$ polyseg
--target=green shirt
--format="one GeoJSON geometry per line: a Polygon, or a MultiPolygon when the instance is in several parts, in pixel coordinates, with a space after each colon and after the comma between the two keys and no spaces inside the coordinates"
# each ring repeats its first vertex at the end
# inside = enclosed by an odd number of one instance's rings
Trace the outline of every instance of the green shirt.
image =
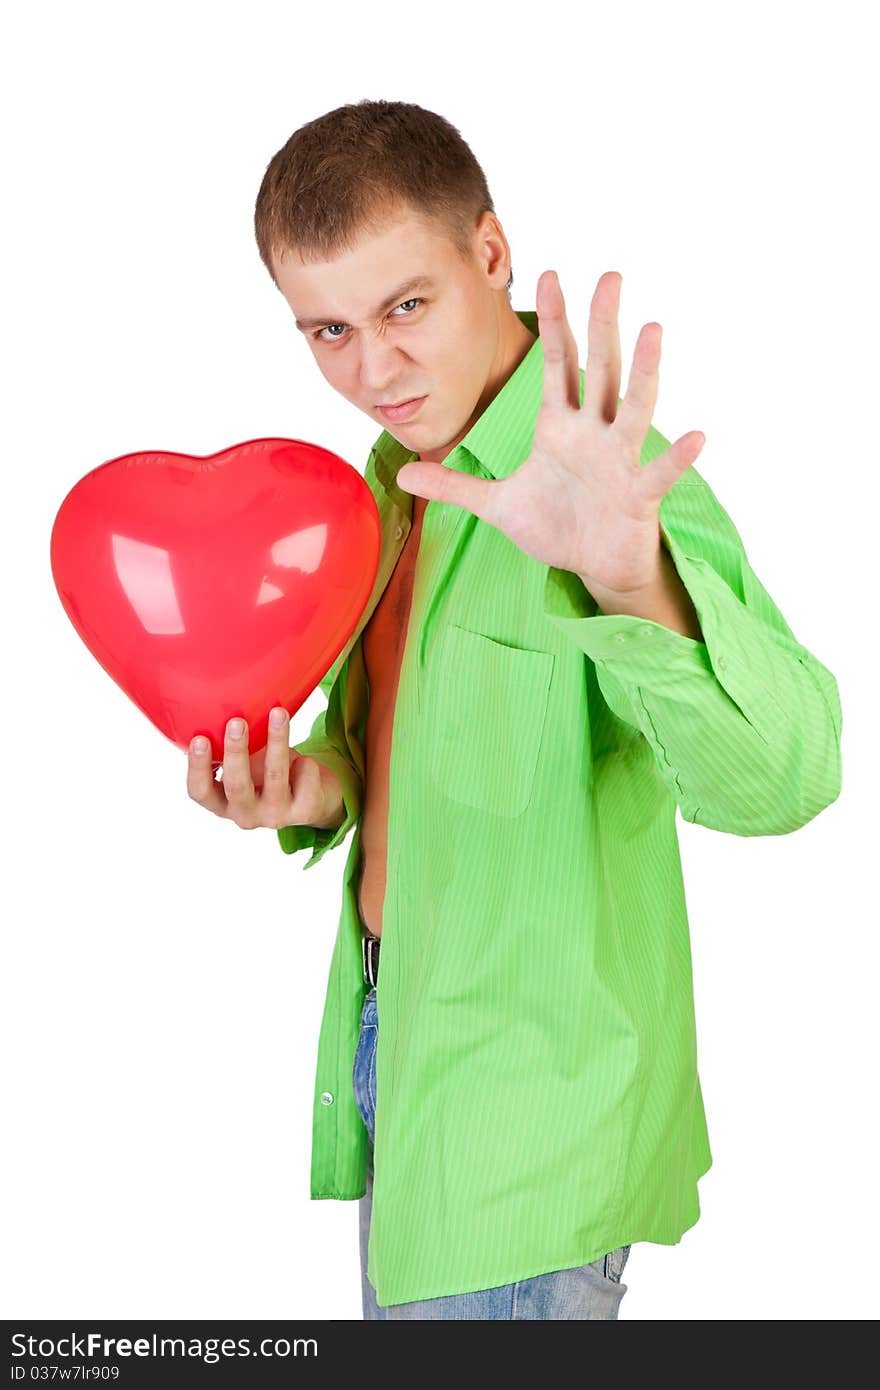
{"type": "MultiPolygon", "coordinates": [[[[491,1287],[594,1260],[613,1247],[638,1242],[674,1244],[700,1217],[697,1181],[712,1163],[698,1069],[689,931],[675,818],[743,836],[787,834],[808,822],[839,795],[841,712],[835,677],[796,638],[751,568],[732,520],[692,464],[660,503],[661,534],[700,618],[702,641],[634,616],[603,614],[579,577],[528,558],[499,530],[459,507],[432,501],[426,506],[393,725],[390,772],[387,881],[377,993],[375,1176],[367,1271],[381,1306],[491,1287]]],[[[355,1199],[364,1194],[368,1136],[353,1096],[352,1070],[364,994],[357,884],[368,687],[360,639],[410,531],[413,498],[394,483],[397,469],[416,456],[385,430],[372,449],[365,473],[383,522],[381,556],[374,590],[353,634],[321,685],[329,704],[299,749],[332,768],[341,781],[347,815],[337,830],[289,826],[277,832],[285,853],[310,846],[309,869],[354,827],[318,1045],[312,1133],[311,1198],[355,1199]]],[[[509,476],[529,453],[544,386],[541,336],[444,465],[489,479],[509,476]]],[[[642,448],[643,465],[669,445],[652,425],[642,448]]],[[[516,311],[527,328],[538,334],[537,313],[516,311]]]]}

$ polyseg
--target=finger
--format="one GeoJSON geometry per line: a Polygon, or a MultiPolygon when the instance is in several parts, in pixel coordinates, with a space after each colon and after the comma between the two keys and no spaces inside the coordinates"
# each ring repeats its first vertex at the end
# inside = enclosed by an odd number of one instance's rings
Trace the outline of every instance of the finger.
{"type": "Polygon", "coordinates": [[[261,799],[266,817],[278,824],[287,823],[283,818],[290,803],[290,782],[289,777],[291,756],[289,744],[289,731],[288,712],[282,705],[272,709],[269,714],[267,743],[265,749],[261,799]]]}
{"type": "Polygon", "coordinates": [[[690,431],[671,444],[664,452],[641,469],[639,479],[645,495],[659,502],[694,462],[705,446],[705,435],[699,431],[690,431]]]}
{"type": "Polygon", "coordinates": [[[187,792],[191,799],[200,805],[218,815],[225,816],[227,812],[227,802],[222,788],[215,780],[215,768],[220,765],[213,762],[211,756],[211,740],[206,738],[204,750],[195,746],[198,740],[194,737],[188,747],[187,792]]]}
{"type": "Polygon", "coordinates": [[[560,408],[570,406],[576,409],[580,407],[580,378],[577,347],[573,332],[567,318],[564,298],[557,273],[553,270],[541,272],[536,292],[536,304],[539,334],[543,355],[543,405],[560,408]]]}
{"type": "Polygon", "coordinates": [[[640,452],[652,420],[659,388],[659,368],[662,340],[662,326],[658,323],[651,323],[643,326],[636,344],[625,397],[620,401],[614,425],[615,432],[633,452],[640,452]]]}
{"type": "Polygon", "coordinates": [[[618,324],[619,305],[622,277],[619,272],[611,271],[600,276],[591,302],[588,326],[588,352],[585,372],[583,409],[604,423],[614,423],[618,407],[621,366],[620,344],[618,324]]]}
{"type": "Polygon", "coordinates": [[[401,466],[396,475],[396,481],[402,490],[424,498],[458,506],[471,512],[478,517],[494,525],[496,499],[492,492],[498,485],[495,481],[476,477],[443,464],[418,461],[401,466]]]}
{"type": "Polygon", "coordinates": [[[253,827],[259,823],[257,799],[251,775],[247,723],[238,717],[229,720],[226,727],[223,762],[222,783],[228,804],[228,813],[242,828],[253,827]],[[241,733],[237,736],[234,730],[237,723],[241,726],[241,733]]]}

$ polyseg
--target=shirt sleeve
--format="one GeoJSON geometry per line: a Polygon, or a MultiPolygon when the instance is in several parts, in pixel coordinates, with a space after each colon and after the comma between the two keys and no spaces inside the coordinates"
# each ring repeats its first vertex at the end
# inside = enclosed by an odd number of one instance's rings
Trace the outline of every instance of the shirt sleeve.
{"type": "Polygon", "coordinates": [[[317,863],[328,850],[342,843],[361,813],[363,798],[363,784],[360,772],[352,760],[342,734],[343,722],[339,716],[344,682],[337,679],[341,668],[336,662],[320,683],[321,692],[328,698],[328,705],[317,717],[307,738],[293,747],[301,754],[310,757],[334,772],[340,782],[344,806],[344,819],[338,827],[324,829],[309,825],[292,825],[277,829],[278,840],[284,853],[291,854],[303,848],[311,848],[313,852],[302,866],[307,869],[317,863]]]}
{"type": "MultiPolygon", "coordinates": [[[[798,641],[750,565],[736,527],[693,464],[664,496],[659,509],[661,535],[698,615],[704,640],[693,639],[655,622],[631,615],[603,614],[577,575],[549,566],[544,589],[544,614],[576,643],[594,663],[601,694],[615,715],[642,732],[652,748],[661,774],[687,821],[743,836],[782,834],[798,829],[836,799],[841,789],[841,709],[837,683],[831,672],[798,641]]],[[[663,452],[669,443],[652,425],[642,450],[642,465],[663,452]]]]}

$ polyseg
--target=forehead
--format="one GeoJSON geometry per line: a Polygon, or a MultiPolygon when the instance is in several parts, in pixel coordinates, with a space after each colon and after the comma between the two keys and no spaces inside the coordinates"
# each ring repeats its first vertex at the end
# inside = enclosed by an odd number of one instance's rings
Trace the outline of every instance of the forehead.
{"type": "Polygon", "coordinates": [[[435,286],[452,262],[455,252],[447,233],[410,212],[376,230],[364,231],[351,248],[328,260],[304,258],[295,247],[273,260],[278,285],[301,329],[333,322],[366,321],[392,307],[399,292],[401,298],[435,286]]]}

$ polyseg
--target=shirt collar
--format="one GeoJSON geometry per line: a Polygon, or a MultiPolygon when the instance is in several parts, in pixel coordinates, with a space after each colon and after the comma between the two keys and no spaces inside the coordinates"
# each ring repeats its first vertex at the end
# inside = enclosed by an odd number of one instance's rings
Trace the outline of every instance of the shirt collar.
{"type": "MultiPolygon", "coordinates": [[[[476,471],[475,463],[495,479],[506,477],[524,461],[531,448],[536,420],[543,396],[543,350],[536,311],[515,310],[518,318],[537,337],[525,356],[462,440],[443,460],[445,466],[472,473],[476,471]]],[[[383,431],[372,447],[376,477],[396,506],[410,516],[413,496],[396,486],[396,474],[404,464],[417,459],[417,451],[410,450],[387,431],[383,431]]]]}

